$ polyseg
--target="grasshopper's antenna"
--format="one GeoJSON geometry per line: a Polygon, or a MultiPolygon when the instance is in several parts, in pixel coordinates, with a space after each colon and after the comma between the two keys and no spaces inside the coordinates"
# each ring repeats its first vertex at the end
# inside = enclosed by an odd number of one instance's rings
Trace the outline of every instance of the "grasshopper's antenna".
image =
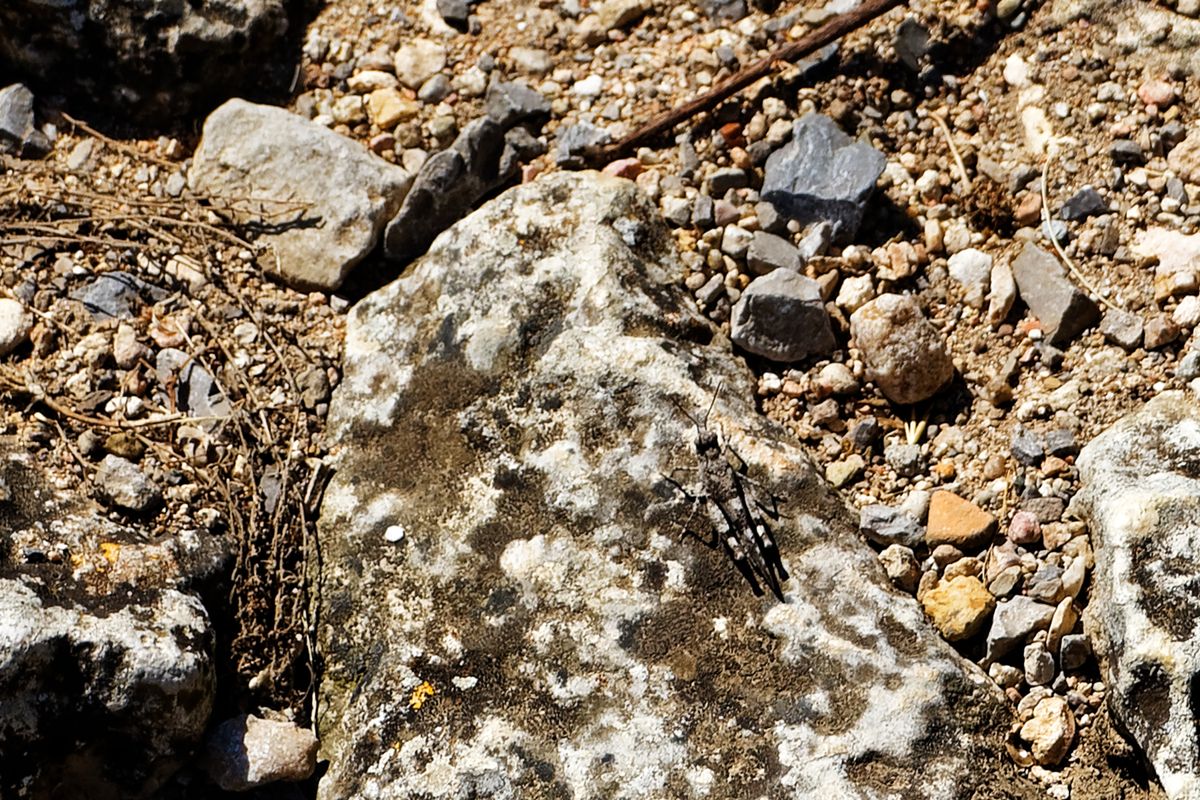
{"type": "Polygon", "coordinates": [[[712,399],[704,417],[703,424],[699,427],[707,428],[707,421],[711,412],[715,406],[716,401],[723,386],[723,379],[714,392],[712,399]]]}

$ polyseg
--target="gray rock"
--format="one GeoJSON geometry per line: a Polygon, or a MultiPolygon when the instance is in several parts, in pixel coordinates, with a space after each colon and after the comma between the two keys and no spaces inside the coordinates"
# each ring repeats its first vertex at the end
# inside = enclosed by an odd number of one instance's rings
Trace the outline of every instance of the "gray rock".
{"type": "Polygon", "coordinates": [[[1061,598],[1062,588],[1062,568],[1051,565],[1044,565],[1026,580],[1025,594],[1036,600],[1050,604],[1057,603],[1061,598]]]}
{"type": "Polygon", "coordinates": [[[101,274],[84,286],[72,292],[71,298],[80,301],[91,315],[98,320],[131,318],[139,311],[142,304],[151,304],[161,301],[169,295],[167,291],[148,283],[134,275],[120,270],[101,274]]]}
{"type": "Polygon", "coordinates": [[[749,177],[743,169],[733,167],[719,168],[711,174],[705,182],[707,194],[715,198],[723,197],[729,190],[744,188],[749,184],[749,177]]]}
{"type": "Polygon", "coordinates": [[[1191,350],[1180,359],[1176,368],[1176,377],[1184,381],[1190,381],[1200,376],[1200,350],[1191,350]]]}
{"type": "Polygon", "coordinates": [[[915,477],[923,466],[923,459],[920,445],[897,441],[888,443],[884,451],[885,462],[901,477],[915,477]]]}
{"type": "Polygon", "coordinates": [[[807,230],[797,246],[802,261],[806,263],[813,258],[825,255],[833,239],[833,228],[830,223],[822,221],[813,225],[807,230]]]}
{"type": "Polygon", "coordinates": [[[33,324],[33,315],[27,310],[26,305],[17,300],[10,298],[0,298],[0,356],[6,356],[10,354],[27,340],[33,324]]]}
{"type": "Polygon", "coordinates": [[[1100,320],[1100,311],[1096,303],[1074,286],[1056,257],[1028,241],[1012,265],[1013,271],[1021,298],[1042,324],[1047,342],[1055,346],[1067,344],[1084,330],[1100,320]]]}
{"type": "Polygon", "coordinates": [[[1196,566],[1196,542],[1200,535],[1200,481],[1194,464],[1200,463],[1200,408],[1190,394],[1165,391],[1091,441],[1078,456],[1081,486],[1072,507],[1087,522],[1092,538],[1095,562],[1084,620],[1101,665],[1111,713],[1148,756],[1169,799],[1200,796],[1200,734],[1196,726],[1195,694],[1200,675],[1200,583],[1196,566]]]}
{"type": "Polygon", "coordinates": [[[281,55],[291,49],[287,40],[305,27],[311,6],[280,0],[245,0],[241,2],[178,2],[174,0],[152,0],[99,4],[66,0],[9,0],[0,5],[0,63],[5,74],[22,74],[76,100],[143,123],[179,122],[177,117],[214,106],[249,89],[257,91],[286,89],[294,74],[295,62],[281,55]]]}
{"type": "Polygon", "coordinates": [[[447,24],[460,29],[466,29],[469,16],[469,6],[467,0],[437,0],[437,10],[447,24]]]}
{"type": "Polygon", "coordinates": [[[1145,164],[1146,156],[1142,147],[1135,141],[1128,139],[1116,139],[1110,146],[1110,156],[1115,164],[1123,166],[1135,166],[1145,164]]]}
{"type": "Polygon", "coordinates": [[[486,98],[486,114],[507,130],[516,124],[529,122],[538,124],[549,116],[551,108],[548,100],[537,91],[520,81],[505,82],[501,81],[493,81],[488,88],[486,98]]]}
{"type": "Polygon", "coordinates": [[[1013,718],[996,686],[937,637],[913,599],[900,597],[809,459],[786,431],[754,410],[754,377],[711,330],[680,288],[681,266],[654,207],[629,181],[560,171],[506,192],[445,233],[401,278],[357,304],[348,316],[344,378],[333,395],[327,432],[337,460],[321,513],[321,754],[330,764],[317,789],[320,800],[358,796],[699,798],[725,794],[769,762],[771,792],[783,798],[872,796],[878,789],[916,800],[977,796],[1001,778],[1026,791],[1005,760],[1003,738],[1013,718]],[[780,499],[771,533],[790,576],[781,587],[786,603],[759,599],[723,549],[678,534],[684,522],[704,535],[725,525],[715,507],[690,500],[664,477],[673,471],[691,493],[698,419],[738,453],[759,492],[780,499]],[[632,247],[615,227],[623,219],[647,229],[632,247]],[[407,534],[396,542],[386,534],[397,525],[407,534]]]}
{"type": "Polygon", "coordinates": [[[437,104],[452,92],[452,86],[450,80],[445,73],[438,73],[423,83],[417,93],[418,99],[422,102],[428,104],[437,104]]]}
{"type": "Polygon", "coordinates": [[[1055,666],[1053,657],[1042,642],[1035,642],[1025,647],[1023,660],[1025,681],[1031,686],[1043,686],[1051,683],[1055,676],[1055,666]]]}
{"type": "Polygon", "coordinates": [[[916,519],[899,509],[879,504],[872,504],[861,508],[859,522],[859,531],[870,541],[883,546],[900,545],[911,549],[922,546],[924,542],[924,526],[916,519]]]}
{"type": "Polygon", "coordinates": [[[34,95],[25,85],[18,83],[0,89],[0,153],[12,153],[23,158],[42,158],[50,152],[51,145],[44,133],[36,128],[34,110],[34,95]]]}
{"type": "Polygon", "coordinates": [[[895,50],[902,63],[911,70],[915,72],[920,71],[922,59],[928,54],[930,47],[930,33],[928,29],[913,17],[907,17],[897,29],[895,40],[895,50]]]}
{"type": "Polygon", "coordinates": [[[1036,516],[1039,523],[1043,524],[1061,521],[1066,508],[1065,501],[1057,497],[1044,497],[1037,496],[1024,499],[1019,506],[1021,510],[1030,512],[1036,516]]]}
{"type": "Polygon", "coordinates": [[[804,267],[797,247],[785,238],[761,231],[754,231],[747,253],[747,265],[755,274],[764,275],[778,269],[786,269],[798,272],[804,267]]]}
{"type": "Polygon", "coordinates": [[[109,505],[125,511],[141,514],[157,509],[162,504],[162,494],[160,489],[134,464],[126,459],[109,454],[101,462],[94,477],[94,481],[98,496],[109,505]]]}
{"type": "Polygon", "coordinates": [[[745,0],[698,0],[697,6],[710,18],[732,22],[739,21],[747,15],[748,11],[745,0]]]}
{"type": "Polygon", "coordinates": [[[79,492],[61,489],[61,476],[47,476],[32,457],[6,446],[0,454],[0,483],[5,487],[0,552],[4,554],[4,571],[0,579],[0,735],[0,796],[150,797],[204,731],[215,693],[214,636],[208,614],[194,592],[197,585],[208,585],[228,564],[225,538],[117,525],[79,492]]]}
{"type": "Polygon", "coordinates": [[[1032,466],[1041,461],[1045,454],[1044,442],[1036,433],[1027,429],[1021,425],[1017,425],[1011,443],[1011,453],[1018,462],[1024,466],[1032,466]]]}
{"type": "Polygon", "coordinates": [[[239,792],[279,781],[301,781],[311,776],[316,766],[318,742],[313,732],[288,721],[264,719],[244,714],[222,722],[207,739],[205,757],[207,771],[212,781],[225,791],[239,792]]]}
{"type": "Polygon", "coordinates": [[[790,270],[777,270],[751,281],[733,308],[730,333],[731,340],[746,351],[780,362],[798,361],[812,355],[830,354],[836,346],[828,314],[825,310],[817,281],[790,270]]]}
{"type": "Polygon", "coordinates": [[[500,124],[487,116],[472,121],[458,136],[450,148],[433,155],[422,166],[398,213],[387,225],[384,237],[384,253],[390,260],[407,261],[422,254],[440,233],[467,214],[480,199],[513,178],[517,170],[516,158],[505,158],[506,142],[504,131],[500,124]]]}
{"type": "Polygon", "coordinates": [[[851,317],[851,334],[863,355],[869,379],[875,382],[884,395],[894,403],[910,404],[929,398],[949,382],[954,373],[953,363],[942,334],[926,319],[915,298],[909,295],[884,294],[862,305],[851,317]]]}
{"type": "Polygon", "coordinates": [[[173,394],[168,405],[196,417],[224,417],[231,413],[232,406],[210,373],[186,352],[173,348],[164,348],[158,352],[155,358],[155,372],[159,385],[163,387],[173,387],[173,394]]]}
{"type": "Polygon", "coordinates": [[[1095,188],[1091,186],[1084,186],[1065,202],[1060,211],[1060,215],[1064,220],[1075,221],[1109,212],[1108,204],[1095,188]]]}
{"type": "Polygon", "coordinates": [[[1086,634],[1068,634],[1062,637],[1059,656],[1061,666],[1064,671],[1078,669],[1085,665],[1092,656],[1092,650],[1090,640],[1086,634]]]}
{"type": "Polygon", "coordinates": [[[315,123],[277,108],[232,99],[208,116],[188,177],[191,191],[239,202],[234,218],[246,224],[267,218],[280,229],[263,234],[259,241],[273,246],[275,258],[266,258],[268,271],[293,288],[329,290],[339,287],[351,270],[373,249],[388,219],[398,210],[413,180],[409,173],[374,156],[357,143],[315,123]],[[263,212],[246,203],[247,198],[265,198],[283,203],[277,208],[265,202],[263,212]]]}
{"type": "Polygon", "coordinates": [[[787,218],[780,213],[773,204],[765,201],[759,201],[755,206],[755,212],[761,230],[778,235],[787,232],[787,218]]]}
{"type": "Polygon", "coordinates": [[[715,225],[715,215],[714,200],[706,195],[698,195],[695,199],[692,215],[692,221],[695,226],[703,230],[711,228],[715,225]]]}
{"type": "Polygon", "coordinates": [[[811,112],[793,123],[793,139],[769,157],[766,164],[761,196],[781,211],[804,224],[824,220],[833,224],[835,237],[843,242],[851,239],[857,231],[867,202],[886,163],[884,155],[869,145],[851,139],[829,117],[811,112]]]}
{"type": "Polygon", "coordinates": [[[1046,454],[1062,458],[1075,455],[1079,452],[1079,447],[1074,434],[1069,428],[1057,428],[1046,434],[1045,441],[1046,454]]]}
{"type": "Polygon", "coordinates": [[[986,661],[990,663],[1000,659],[1035,632],[1048,627],[1054,615],[1055,606],[1040,602],[1023,595],[1019,595],[997,604],[987,638],[986,651],[986,661]]]}
{"type": "Polygon", "coordinates": [[[581,122],[572,125],[559,133],[555,158],[557,165],[568,167],[582,166],[583,162],[581,157],[591,150],[612,143],[612,136],[608,130],[597,126],[589,122],[581,122]]]}
{"type": "Polygon", "coordinates": [[[1144,325],[1140,315],[1118,309],[1112,309],[1105,312],[1099,328],[1107,341],[1120,347],[1128,352],[1136,349],[1143,343],[1144,325]]]}

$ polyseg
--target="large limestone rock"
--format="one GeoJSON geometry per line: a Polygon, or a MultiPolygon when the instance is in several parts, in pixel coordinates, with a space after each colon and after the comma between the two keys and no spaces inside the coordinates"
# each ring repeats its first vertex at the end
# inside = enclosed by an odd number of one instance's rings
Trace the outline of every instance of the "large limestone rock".
{"type": "Polygon", "coordinates": [[[1031,797],[1037,793],[1014,778],[1001,741],[1012,718],[999,691],[937,636],[911,598],[896,593],[809,461],[784,431],[754,411],[752,377],[693,308],[679,285],[679,266],[657,213],[630,182],[589,174],[560,173],[508,191],[442,235],[405,276],[358,304],[348,320],[345,376],[331,404],[329,433],[337,445],[336,472],[321,513],[320,645],[326,666],[319,694],[322,757],[330,761],[318,797],[684,798],[1031,797]],[[773,533],[787,571],[782,600],[756,595],[722,546],[725,524],[713,506],[689,501],[671,479],[696,494],[698,421],[736,450],[748,490],[768,509],[754,512],[773,533]]]}
{"type": "Polygon", "coordinates": [[[1085,447],[1078,460],[1083,488],[1074,505],[1089,523],[1096,556],[1085,623],[1102,665],[1112,713],[1148,756],[1169,798],[1200,798],[1200,735],[1197,728],[1200,676],[1200,403],[1181,392],[1167,392],[1150,401],[1143,409],[1124,418],[1085,447]]]}
{"type": "Polygon", "coordinates": [[[193,3],[176,0],[108,0],[102,3],[85,0],[7,0],[0,4],[0,73],[17,73],[36,83],[39,91],[65,94],[154,124],[175,123],[171,116],[191,112],[208,103],[215,104],[244,90],[259,91],[271,83],[285,91],[295,63],[288,61],[289,39],[302,31],[310,0],[207,0],[193,3]]]}
{"type": "Polygon", "coordinates": [[[379,159],[359,144],[320,125],[281,109],[235,99],[224,104],[207,118],[188,178],[192,191],[217,197],[239,222],[268,223],[279,228],[262,239],[273,246],[276,258],[267,259],[267,270],[294,289],[336,290],[353,268],[373,249],[390,217],[399,209],[413,180],[408,171],[379,159]]]}
{"type": "Polygon", "coordinates": [[[228,563],[219,538],[196,532],[150,538],[137,530],[112,523],[92,507],[59,489],[10,443],[0,444],[0,797],[143,797],[151,793],[172,773],[206,727],[215,692],[214,633],[197,590],[228,563]]]}

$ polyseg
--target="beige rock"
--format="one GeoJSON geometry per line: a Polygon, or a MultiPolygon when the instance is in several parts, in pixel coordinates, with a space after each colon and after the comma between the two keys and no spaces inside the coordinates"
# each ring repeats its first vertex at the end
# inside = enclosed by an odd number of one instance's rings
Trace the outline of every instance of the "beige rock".
{"type": "Polygon", "coordinates": [[[1168,166],[1179,177],[1183,180],[1193,184],[1200,183],[1200,131],[1193,130],[1186,138],[1172,149],[1168,155],[1168,166]]]}
{"type": "Polygon", "coordinates": [[[447,54],[446,49],[438,43],[425,39],[415,39],[397,50],[394,60],[396,75],[402,85],[412,89],[417,89],[427,80],[442,70],[446,66],[447,54]]]}
{"type": "Polygon", "coordinates": [[[953,375],[954,367],[943,336],[925,317],[915,298],[908,295],[884,294],[863,305],[851,316],[851,333],[864,358],[868,376],[891,401],[904,404],[916,403],[932,396],[948,382],[953,375]]]}
{"type": "Polygon", "coordinates": [[[942,635],[949,641],[957,641],[969,638],[981,630],[995,607],[995,600],[979,580],[970,576],[957,576],[947,581],[943,581],[923,595],[922,604],[926,613],[942,635]]]}
{"type": "Polygon", "coordinates": [[[382,88],[374,91],[368,95],[366,104],[368,116],[371,122],[383,130],[389,130],[401,122],[415,117],[420,109],[420,104],[416,101],[406,98],[401,92],[394,88],[382,88]]]}
{"type": "Polygon", "coordinates": [[[1043,765],[1056,765],[1065,757],[1074,739],[1076,727],[1074,717],[1066,700],[1057,696],[1043,698],[1034,709],[1032,718],[1021,727],[1020,734],[1021,738],[1030,745],[1030,751],[1037,763],[1043,765]]]}
{"type": "Polygon", "coordinates": [[[942,544],[950,544],[964,551],[979,550],[989,544],[996,527],[996,517],[950,491],[938,490],[931,498],[926,535],[926,541],[932,548],[942,544]]]}
{"type": "Polygon", "coordinates": [[[1079,613],[1075,607],[1072,598],[1068,597],[1059,602],[1056,608],[1047,632],[1046,647],[1052,652],[1057,652],[1062,637],[1072,632],[1079,617],[1079,613]]]}

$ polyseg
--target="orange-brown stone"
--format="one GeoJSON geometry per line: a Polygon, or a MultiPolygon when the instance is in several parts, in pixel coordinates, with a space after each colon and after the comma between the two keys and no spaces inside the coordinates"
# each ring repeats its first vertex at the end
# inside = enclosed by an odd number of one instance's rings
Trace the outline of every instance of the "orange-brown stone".
{"type": "Polygon", "coordinates": [[[941,490],[934,493],[931,499],[925,540],[931,548],[943,544],[950,544],[965,552],[981,550],[989,544],[996,528],[996,518],[973,503],[945,490],[941,490]]]}

